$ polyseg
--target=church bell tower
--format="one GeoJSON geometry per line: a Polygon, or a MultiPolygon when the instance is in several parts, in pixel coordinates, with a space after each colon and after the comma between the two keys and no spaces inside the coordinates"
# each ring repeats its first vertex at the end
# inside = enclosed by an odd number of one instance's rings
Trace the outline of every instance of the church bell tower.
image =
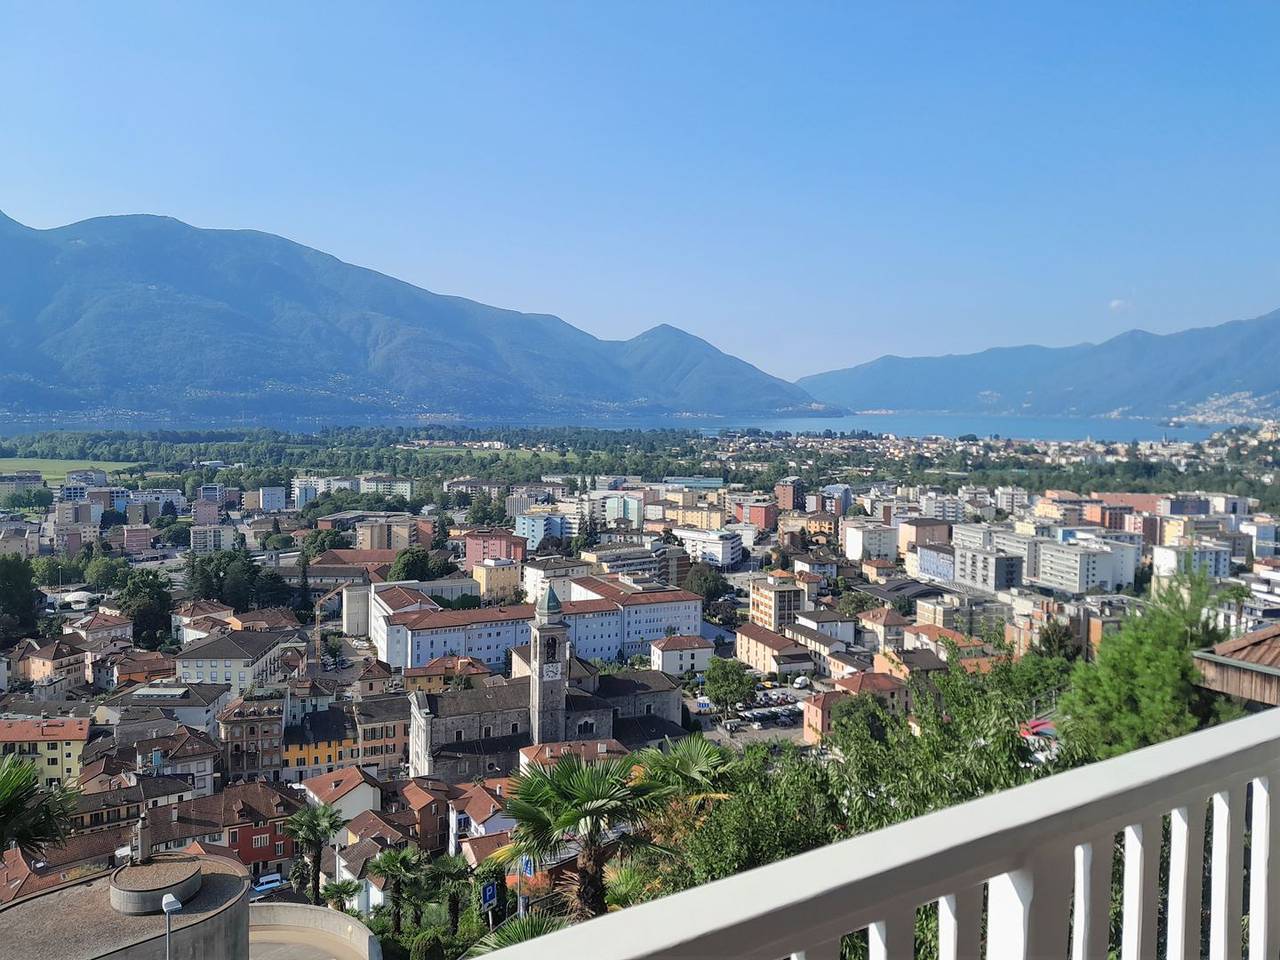
{"type": "Polygon", "coordinates": [[[532,742],[537,744],[563,741],[565,736],[566,695],[569,677],[568,629],[563,619],[560,601],[553,588],[549,586],[537,602],[534,621],[531,627],[530,666],[530,702],[529,707],[532,742]]]}

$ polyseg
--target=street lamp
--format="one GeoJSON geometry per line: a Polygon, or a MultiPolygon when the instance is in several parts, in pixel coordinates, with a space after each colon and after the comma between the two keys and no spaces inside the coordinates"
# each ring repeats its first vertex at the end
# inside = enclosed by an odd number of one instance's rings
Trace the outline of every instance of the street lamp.
{"type": "Polygon", "coordinates": [[[171,960],[171,925],[173,915],[182,911],[182,902],[172,894],[165,894],[162,900],[162,907],[165,917],[165,954],[166,960],[171,960]]]}

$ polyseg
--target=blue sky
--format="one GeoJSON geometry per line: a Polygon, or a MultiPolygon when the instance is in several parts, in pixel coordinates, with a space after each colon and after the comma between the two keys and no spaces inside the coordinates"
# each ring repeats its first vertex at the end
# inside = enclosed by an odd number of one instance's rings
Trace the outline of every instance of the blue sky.
{"type": "Polygon", "coordinates": [[[512,308],[553,313],[601,337],[626,338],[662,321],[690,330],[778,375],[793,377],[890,354],[930,354],[1025,342],[1068,344],[1138,326],[1159,332],[1257,315],[1280,305],[1280,5],[1236,4],[471,3],[448,5],[386,4],[3,4],[0,14],[0,210],[41,228],[109,213],[162,212],[199,225],[266,229],[433,289],[512,308]]]}

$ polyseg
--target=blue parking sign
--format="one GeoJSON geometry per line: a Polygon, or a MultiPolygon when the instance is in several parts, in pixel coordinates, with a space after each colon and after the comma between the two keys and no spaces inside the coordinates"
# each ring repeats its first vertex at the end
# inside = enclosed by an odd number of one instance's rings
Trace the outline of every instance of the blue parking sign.
{"type": "Polygon", "coordinates": [[[487,910],[491,909],[496,905],[498,896],[498,884],[495,882],[488,882],[483,885],[482,890],[481,904],[482,910],[487,910]]]}
{"type": "Polygon", "coordinates": [[[521,867],[524,876],[532,878],[534,875],[534,864],[531,857],[526,856],[522,858],[521,867]]]}

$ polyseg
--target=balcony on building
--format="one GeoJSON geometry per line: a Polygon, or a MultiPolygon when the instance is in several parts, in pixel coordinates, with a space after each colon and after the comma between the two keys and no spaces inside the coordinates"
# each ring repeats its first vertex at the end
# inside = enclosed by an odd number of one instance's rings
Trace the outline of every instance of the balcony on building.
{"type": "Polygon", "coordinates": [[[943,960],[985,957],[989,960],[1194,958],[1272,960],[1280,954],[1280,824],[1275,822],[1280,781],[1280,711],[1272,710],[939,811],[694,889],[618,912],[491,954],[494,960],[720,960],[839,960],[843,943],[862,942],[854,953],[878,960],[906,960],[916,955],[915,918],[920,907],[937,905],[937,956],[943,960]],[[1120,879],[1115,895],[1120,918],[1111,924],[1113,864],[1120,879]]]}

